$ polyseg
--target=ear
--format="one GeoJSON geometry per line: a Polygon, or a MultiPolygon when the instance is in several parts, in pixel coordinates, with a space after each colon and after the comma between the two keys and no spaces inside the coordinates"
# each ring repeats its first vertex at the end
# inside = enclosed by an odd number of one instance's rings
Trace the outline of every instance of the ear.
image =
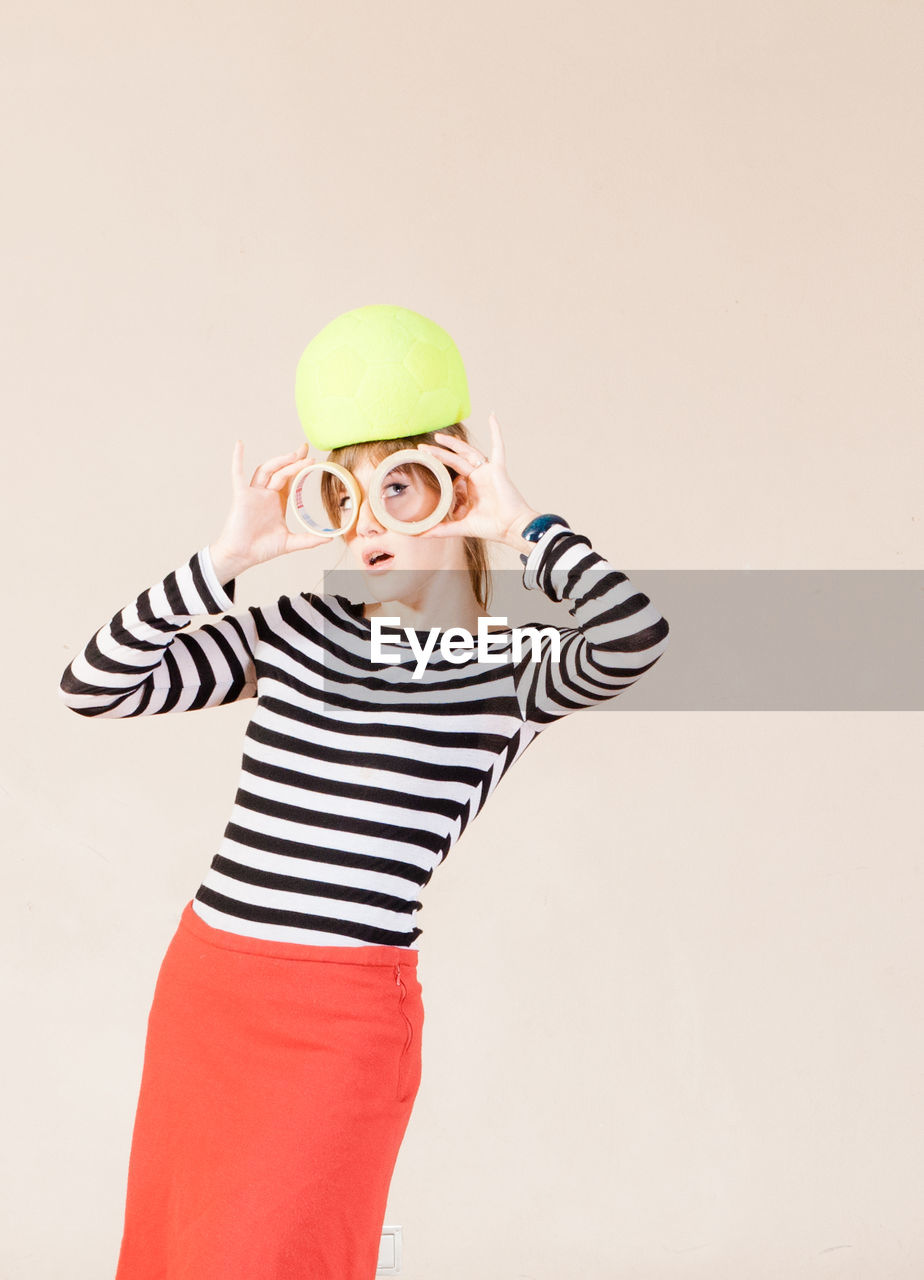
{"type": "Polygon", "coordinates": [[[453,481],[453,500],[448,515],[452,519],[461,519],[467,515],[473,504],[473,496],[470,491],[467,477],[458,474],[453,481]]]}

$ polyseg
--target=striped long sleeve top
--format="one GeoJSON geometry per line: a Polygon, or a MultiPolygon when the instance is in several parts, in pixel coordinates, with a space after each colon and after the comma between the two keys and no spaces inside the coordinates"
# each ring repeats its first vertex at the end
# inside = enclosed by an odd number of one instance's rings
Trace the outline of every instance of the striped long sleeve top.
{"type": "Polygon", "coordinates": [[[243,699],[255,698],[231,813],[216,852],[193,900],[193,911],[214,927],[254,937],[326,945],[417,947],[419,894],[509,769],[543,730],[566,714],[616,696],[653,666],[666,648],[669,624],[644,594],[593,550],[588,538],[556,522],[524,559],[523,586],[569,604],[574,626],[547,628],[538,651],[513,645],[513,631],[492,632],[488,662],[476,652],[447,661],[436,648],[422,671],[410,640],[394,629],[387,636],[387,652],[399,661],[376,661],[365,608],[338,594],[299,593],[233,614],[235,580],[220,584],[207,545],[142,593],[96,632],[63,672],[59,696],[82,717],[119,718],[212,708],[243,699]],[[191,619],[202,615],[227,615],[190,630],[191,619]],[[550,630],[559,632],[560,648],[555,662],[550,630]]]}

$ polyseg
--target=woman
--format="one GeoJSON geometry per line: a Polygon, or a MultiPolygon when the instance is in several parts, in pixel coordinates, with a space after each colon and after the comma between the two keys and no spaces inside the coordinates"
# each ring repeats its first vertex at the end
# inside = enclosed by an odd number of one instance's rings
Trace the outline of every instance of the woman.
{"type": "MultiPolygon", "coordinates": [[[[460,421],[443,431],[347,446],[331,453],[358,481],[362,503],[344,540],[376,599],[362,606],[341,595],[302,592],[188,630],[192,616],[232,610],[236,576],[252,565],[326,540],[287,529],[284,516],[290,485],[306,464],[305,446],[263,464],[245,481],[242,442],[234,444],[232,506],[221,535],[115,615],[68,666],[60,685],[65,703],[81,715],[115,718],[210,708],[255,697],[231,819],[196,897],[187,903],[161,966],[151,1008],[129,1166],[124,1229],[116,1280],[373,1280],[391,1176],[420,1082],[423,1005],[417,973],[418,894],[513,763],[547,726],[572,711],[618,695],[660,658],[669,626],[649,600],[562,519],[532,509],[507,474],[501,429],[491,415],[492,456],[477,450],[460,421]],[[488,545],[494,541],[520,551],[524,586],[570,604],[574,627],[558,628],[562,649],[516,653],[510,629],[493,634],[491,660],[433,652],[419,677],[412,638],[391,624],[389,646],[398,662],[375,661],[371,643],[374,618],[396,618],[420,638],[447,621],[474,633],[488,601],[488,545]],[[377,462],[392,451],[415,446],[447,465],[452,479],[452,505],[443,522],[421,534],[395,533],[375,520],[366,491],[377,462]],[[388,553],[383,568],[366,564],[368,552],[388,553]]],[[[421,496],[420,477],[411,466],[384,498],[405,503],[421,496]]],[[[327,472],[321,490],[329,516],[350,499],[327,472]]]]}

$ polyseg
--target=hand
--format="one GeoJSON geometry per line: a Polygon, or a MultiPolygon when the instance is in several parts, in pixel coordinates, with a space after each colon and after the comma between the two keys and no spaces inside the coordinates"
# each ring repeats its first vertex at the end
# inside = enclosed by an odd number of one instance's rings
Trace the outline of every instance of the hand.
{"type": "Polygon", "coordinates": [[[273,458],[257,467],[249,483],[245,479],[243,465],[243,441],[236,440],[232,456],[232,505],[221,534],[211,547],[212,557],[220,578],[223,570],[230,575],[283,554],[320,545],[329,539],[307,532],[293,535],[286,526],[285,515],[289,488],[298,472],[318,461],[307,457],[307,441],[289,454],[273,458]]]}
{"type": "Polygon", "coordinates": [[[492,440],[491,458],[487,459],[472,445],[442,431],[433,434],[446,444],[438,445],[422,443],[416,447],[433,455],[467,478],[469,510],[457,520],[449,516],[429,530],[417,535],[421,537],[472,536],[518,545],[520,531],[536,513],[529,505],[513,484],[506,471],[505,449],[497,419],[493,413],[489,417],[492,440]]]}

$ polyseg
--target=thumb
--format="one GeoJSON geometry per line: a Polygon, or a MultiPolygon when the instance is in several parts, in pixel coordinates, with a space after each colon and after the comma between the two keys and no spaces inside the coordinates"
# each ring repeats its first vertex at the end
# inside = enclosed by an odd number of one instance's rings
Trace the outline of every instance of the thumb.
{"type": "Polygon", "coordinates": [[[289,541],[288,550],[293,551],[307,549],[311,549],[321,545],[329,540],[323,539],[318,536],[307,533],[303,534],[295,535],[290,534],[289,541]]]}
{"type": "Polygon", "coordinates": [[[441,538],[450,536],[455,537],[461,536],[465,531],[463,519],[446,523],[445,521],[439,523],[428,530],[422,531],[414,536],[422,538],[434,537],[441,538]]]}

